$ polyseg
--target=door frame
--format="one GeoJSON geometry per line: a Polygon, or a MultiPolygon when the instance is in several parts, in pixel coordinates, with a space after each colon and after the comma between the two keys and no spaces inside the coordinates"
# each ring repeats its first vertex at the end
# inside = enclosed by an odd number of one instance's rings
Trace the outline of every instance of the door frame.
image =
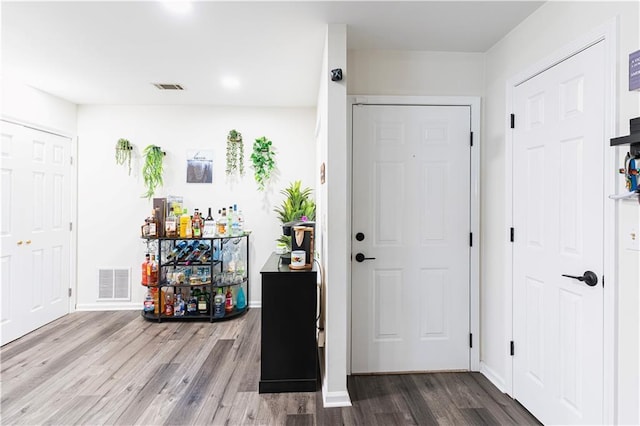
{"type": "Polygon", "coordinates": [[[69,184],[70,188],[70,199],[69,203],[71,227],[71,231],[69,237],[69,287],[71,290],[71,295],[68,299],[68,313],[76,312],[77,288],[77,184],[78,180],[77,175],[77,154],[78,140],[77,136],[69,133],[35,123],[3,115],[0,115],[0,126],[4,122],[47,133],[66,138],[70,140],[70,180],[69,184]]]}
{"type": "MultiPolygon", "coordinates": [[[[470,154],[470,230],[473,234],[473,243],[470,249],[469,330],[473,337],[470,352],[469,367],[471,371],[480,371],[480,314],[479,267],[480,231],[480,158],[481,136],[480,130],[481,116],[481,98],[470,96],[389,96],[367,95],[352,95],[347,97],[348,166],[349,188],[349,225],[352,230],[353,156],[353,105],[378,105],[391,106],[395,105],[410,106],[470,106],[470,125],[473,136],[473,144],[470,154]]],[[[347,374],[351,374],[352,344],[351,304],[352,288],[351,261],[348,270],[348,297],[347,358],[347,374]]],[[[352,238],[348,237],[348,251],[352,253],[352,238]]]]}
{"type": "MultiPolygon", "coordinates": [[[[602,196],[605,200],[604,207],[604,275],[607,279],[607,284],[604,289],[603,314],[604,318],[603,341],[603,422],[609,424],[616,424],[617,379],[616,374],[617,370],[616,305],[618,276],[615,268],[616,250],[616,239],[615,235],[617,207],[614,202],[608,201],[607,195],[615,192],[616,149],[609,147],[609,139],[617,135],[616,126],[618,115],[616,90],[617,84],[616,71],[616,62],[618,21],[614,18],[572,42],[562,47],[544,59],[528,67],[508,80],[506,84],[505,137],[505,212],[506,224],[504,237],[506,258],[504,271],[505,281],[505,334],[507,338],[504,347],[509,348],[509,341],[513,340],[513,245],[510,241],[510,229],[513,225],[513,184],[514,172],[512,167],[513,149],[513,132],[507,119],[514,106],[513,97],[517,86],[599,42],[604,42],[605,60],[605,111],[604,124],[605,134],[602,142],[605,168],[603,172],[604,185],[602,196]]],[[[513,359],[505,349],[505,392],[513,397],[513,359]]]]}

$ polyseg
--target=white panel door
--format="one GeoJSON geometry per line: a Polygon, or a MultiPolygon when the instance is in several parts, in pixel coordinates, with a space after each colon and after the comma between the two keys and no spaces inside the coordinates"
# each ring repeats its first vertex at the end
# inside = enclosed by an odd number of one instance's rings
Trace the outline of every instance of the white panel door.
{"type": "Polygon", "coordinates": [[[604,43],[598,43],[518,86],[514,92],[515,124],[513,143],[514,263],[513,267],[514,323],[513,393],[515,398],[545,424],[576,424],[603,423],[603,253],[604,215],[603,176],[605,172],[603,149],[610,149],[604,135],[604,43]],[[594,272],[598,282],[593,286],[563,275],[582,277],[586,271],[594,272]]]}
{"type": "Polygon", "coordinates": [[[0,321],[1,343],[7,343],[69,312],[68,293],[70,274],[70,142],[68,138],[1,121],[2,218],[0,234],[2,249],[0,259],[2,284],[0,321]]]}
{"type": "Polygon", "coordinates": [[[470,252],[470,106],[353,105],[353,178],[352,329],[352,373],[448,370],[468,370],[470,366],[469,332],[470,252]],[[374,259],[358,260],[357,253],[374,259]]]}

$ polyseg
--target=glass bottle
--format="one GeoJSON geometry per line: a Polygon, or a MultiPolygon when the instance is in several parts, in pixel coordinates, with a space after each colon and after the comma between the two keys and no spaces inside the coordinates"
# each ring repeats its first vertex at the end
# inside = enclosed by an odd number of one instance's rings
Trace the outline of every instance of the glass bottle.
{"type": "Polygon", "coordinates": [[[203,314],[207,314],[208,308],[207,304],[208,305],[207,301],[206,294],[203,293],[199,295],[197,305],[198,313],[203,314]]]}
{"type": "Polygon", "coordinates": [[[222,208],[222,212],[220,217],[218,221],[218,235],[222,237],[228,236],[227,235],[227,217],[226,208],[222,208]]]}
{"type": "Polygon", "coordinates": [[[204,226],[203,235],[206,237],[214,237],[216,233],[216,223],[211,214],[211,207],[209,207],[208,210],[208,214],[205,220],[204,221],[204,226]]]}
{"type": "Polygon", "coordinates": [[[165,303],[165,312],[164,312],[166,316],[173,316],[173,307],[174,309],[173,303],[173,299],[172,294],[171,294],[167,292],[166,294],[165,303]]]}
{"type": "Polygon", "coordinates": [[[151,260],[147,264],[147,285],[154,287],[158,285],[158,263],[156,259],[155,255],[151,255],[151,260]]]}
{"type": "Polygon", "coordinates": [[[171,207],[169,213],[169,214],[165,220],[165,235],[168,237],[178,237],[178,228],[177,217],[175,216],[173,207],[171,207]]]}
{"type": "Polygon", "coordinates": [[[150,260],[150,255],[151,254],[147,253],[145,255],[145,259],[142,264],[141,266],[142,272],[142,277],[141,283],[144,287],[148,285],[148,272],[147,270],[148,264],[150,260]]]}
{"type": "Polygon", "coordinates": [[[148,289],[145,298],[144,302],[143,307],[144,312],[148,312],[149,313],[154,311],[155,310],[154,299],[150,289],[148,289]]]}
{"type": "Polygon", "coordinates": [[[179,234],[180,238],[186,238],[187,232],[187,225],[191,223],[191,219],[187,212],[187,209],[183,209],[183,213],[180,217],[179,224],[179,234]]]}
{"type": "Polygon", "coordinates": [[[217,290],[217,294],[214,298],[214,318],[220,318],[224,317],[225,313],[225,297],[223,293],[223,290],[220,286],[217,290]]]}
{"type": "Polygon", "coordinates": [[[225,313],[230,313],[232,312],[234,307],[233,298],[233,294],[231,290],[231,286],[227,287],[227,290],[225,298],[225,313]]]}
{"type": "Polygon", "coordinates": [[[198,209],[195,209],[192,221],[192,234],[193,238],[200,238],[202,235],[202,224],[200,214],[198,209]]]}

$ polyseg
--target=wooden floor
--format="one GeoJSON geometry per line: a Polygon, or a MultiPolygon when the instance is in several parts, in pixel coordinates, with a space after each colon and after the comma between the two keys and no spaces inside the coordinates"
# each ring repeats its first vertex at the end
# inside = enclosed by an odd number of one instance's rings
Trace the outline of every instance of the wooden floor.
{"type": "Polygon", "coordinates": [[[212,425],[269,424],[278,425],[385,425],[539,424],[519,404],[500,392],[479,373],[451,373],[349,377],[348,384],[353,407],[323,409],[321,393],[257,394],[260,364],[260,309],[251,309],[245,316],[228,321],[214,324],[198,322],[157,324],[145,321],[137,312],[79,312],[71,314],[1,348],[1,393],[0,412],[2,424],[157,425],[199,424],[212,425]]]}

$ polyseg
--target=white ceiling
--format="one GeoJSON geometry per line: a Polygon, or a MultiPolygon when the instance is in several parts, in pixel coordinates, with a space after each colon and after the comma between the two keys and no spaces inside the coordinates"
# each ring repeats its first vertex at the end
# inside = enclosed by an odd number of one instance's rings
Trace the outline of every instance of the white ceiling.
{"type": "Polygon", "coordinates": [[[160,1],[116,2],[13,2],[3,1],[1,6],[2,66],[3,74],[78,104],[190,104],[278,106],[314,106],[316,102],[326,23],[348,24],[348,49],[391,49],[462,52],[485,52],[543,3],[523,1],[387,1],[328,1],[250,2],[237,1],[194,1],[190,13],[173,14],[160,1]],[[159,91],[151,83],[179,83],[186,89],[181,92],[159,91]],[[228,89],[221,86],[220,79],[230,75],[240,80],[240,87],[228,89]]]}

